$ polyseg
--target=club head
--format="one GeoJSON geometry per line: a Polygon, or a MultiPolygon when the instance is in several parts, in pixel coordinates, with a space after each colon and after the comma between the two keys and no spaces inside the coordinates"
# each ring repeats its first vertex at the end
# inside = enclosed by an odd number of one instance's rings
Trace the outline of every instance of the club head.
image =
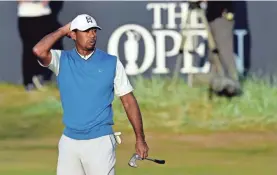
{"type": "Polygon", "coordinates": [[[138,155],[135,153],[134,153],[129,161],[128,165],[131,167],[136,168],[138,167],[136,163],[137,160],[143,160],[138,156],[140,155],[138,155]]]}

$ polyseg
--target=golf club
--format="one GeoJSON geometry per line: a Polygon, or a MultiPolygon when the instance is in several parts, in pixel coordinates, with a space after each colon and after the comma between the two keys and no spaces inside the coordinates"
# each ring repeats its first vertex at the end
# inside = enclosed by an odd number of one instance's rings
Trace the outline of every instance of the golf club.
{"type": "MultiPolygon", "coordinates": [[[[137,160],[143,160],[145,159],[140,158],[140,156],[138,154],[134,153],[130,160],[128,164],[129,164],[129,166],[137,168],[135,167],[138,167],[136,163],[137,160]]],[[[165,160],[162,160],[150,158],[145,158],[146,161],[147,160],[152,161],[158,164],[165,164],[165,160]]]]}

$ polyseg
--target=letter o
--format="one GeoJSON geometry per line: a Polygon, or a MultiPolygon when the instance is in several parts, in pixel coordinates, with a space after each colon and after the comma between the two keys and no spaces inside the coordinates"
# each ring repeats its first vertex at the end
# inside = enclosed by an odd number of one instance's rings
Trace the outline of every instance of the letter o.
{"type": "Polygon", "coordinates": [[[138,73],[142,73],[146,71],[152,64],[154,60],[155,56],[155,43],[151,34],[148,30],[143,27],[139,25],[133,24],[127,24],[118,28],[114,31],[109,39],[108,45],[107,47],[108,53],[116,56],[119,57],[118,52],[119,45],[119,41],[122,35],[127,31],[131,30],[135,31],[141,35],[145,45],[145,52],[142,65],[141,66],[138,71],[138,73]]]}

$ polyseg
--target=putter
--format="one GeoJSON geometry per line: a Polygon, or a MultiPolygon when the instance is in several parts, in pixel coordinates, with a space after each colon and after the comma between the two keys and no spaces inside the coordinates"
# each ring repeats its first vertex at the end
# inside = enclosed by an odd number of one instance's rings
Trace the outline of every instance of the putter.
{"type": "MultiPolygon", "coordinates": [[[[128,164],[129,164],[130,167],[134,167],[134,168],[138,167],[136,163],[137,160],[143,160],[138,154],[134,153],[130,160],[128,164]]],[[[154,162],[158,164],[165,164],[165,160],[162,160],[150,158],[145,158],[145,160],[148,160],[154,162]]]]}

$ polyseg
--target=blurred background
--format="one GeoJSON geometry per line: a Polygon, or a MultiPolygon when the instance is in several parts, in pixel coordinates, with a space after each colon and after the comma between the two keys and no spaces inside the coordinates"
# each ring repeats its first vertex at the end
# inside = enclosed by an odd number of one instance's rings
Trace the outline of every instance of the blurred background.
{"type": "MultiPolygon", "coordinates": [[[[146,136],[150,149],[149,155],[167,160],[166,165],[157,165],[150,162],[141,161],[137,169],[130,168],[127,163],[135,149],[134,134],[119,99],[114,100],[114,130],[122,132],[123,143],[117,147],[117,174],[197,175],[275,175],[277,171],[276,165],[277,159],[277,108],[276,97],[277,93],[276,80],[276,37],[277,23],[274,19],[277,14],[277,2],[253,1],[24,1],[0,1],[0,48],[1,52],[0,63],[0,175],[54,175],[56,170],[57,154],[57,145],[63,129],[62,120],[62,111],[55,76],[48,70],[39,66],[31,49],[42,37],[66,24],[79,14],[85,13],[94,17],[103,29],[98,32],[97,47],[119,58],[122,62],[134,88],[143,116],[146,136]]],[[[74,42],[68,38],[64,38],[53,47],[57,49],[70,49],[74,47],[74,42]]]]}

